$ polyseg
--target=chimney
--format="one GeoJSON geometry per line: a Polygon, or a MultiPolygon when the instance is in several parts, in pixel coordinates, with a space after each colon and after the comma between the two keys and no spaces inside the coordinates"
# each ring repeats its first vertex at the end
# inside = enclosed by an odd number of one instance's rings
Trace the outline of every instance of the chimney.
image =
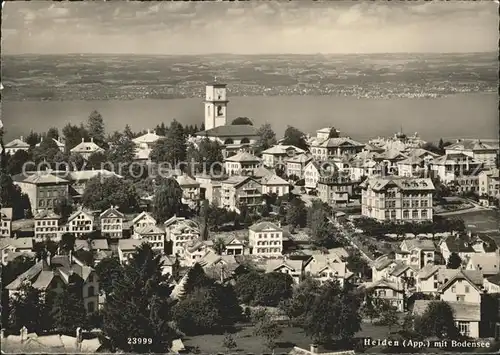
{"type": "Polygon", "coordinates": [[[5,331],[2,327],[1,332],[1,339],[5,339],[5,331]]]}
{"type": "Polygon", "coordinates": [[[23,326],[20,331],[21,343],[24,343],[27,339],[28,331],[26,327],[24,326],[23,326]]]}
{"type": "Polygon", "coordinates": [[[148,135],[149,134],[151,133],[149,128],[147,131],[148,135]]]}
{"type": "Polygon", "coordinates": [[[47,265],[50,266],[51,264],[51,255],[50,251],[47,251],[47,258],[46,256],[47,265]]]}
{"type": "Polygon", "coordinates": [[[72,254],[72,250],[70,250],[69,253],[69,260],[70,266],[72,264],[73,258],[72,254]]]}
{"type": "Polygon", "coordinates": [[[315,344],[311,344],[310,347],[310,353],[315,354],[319,353],[318,352],[318,346],[315,344]]]}
{"type": "Polygon", "coordinates": [[[23,143],[24,141],[24,136],[20,136],[20,139],[23,143]]]}
{"type": "Polygon", "coordinates": [[[94,140],[93,137],[91,137],[91,141],[93,144],[94,140]]]}
{"type": "Polygon", "coordinates": [[[84,142],[84,138],[82,136],[81,142],[83,143],[84,142]]]}

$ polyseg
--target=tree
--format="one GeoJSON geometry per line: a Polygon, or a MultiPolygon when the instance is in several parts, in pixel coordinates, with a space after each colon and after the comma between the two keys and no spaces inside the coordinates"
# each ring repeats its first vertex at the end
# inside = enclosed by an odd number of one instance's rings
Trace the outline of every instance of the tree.
{"type": "Polygon", "coordinates": [[[130,176],[130,165],[133,161],[135,157],[136,146],[130,137],[126,134],[116,133],[110,140],[109,145],[109,149],[107,153],[107,157],[110,162],[114,164],[115,171],[118,171],[118,174],[124,176],[130,176]]]}
{"type": "Polygon", "coordinates": [[[235,287],[235,291],[241,303],[246,304],[250,304],[254,301],[257,288],[260,283],[263,276],[261,273],[252,270],[252,271],[243,274],[239,276],[236,280],[235,287]]]}
{"type": "Polygon", "coordinates": [[[45,139],[50,140],[54,140],[52,139],[58,140],[59,138],[59,132],[58,128],[54,127],[50,127],[45,136],[45,139]]]}
{"type": "Polygon", "coordinates": [[[200,209],[200,235],[203,241],[204,240],[208,240],[208,231],[209,227],[208,222],[209,205],[209,201],[205,199],[205,200],[202,201],[202,205],[200,209]]]}
{"type": "Polygon", "coordinates": [[[293,294],[291,298],[280,303],[279,308],[283,310],[292,321],[296,321],[300,324],[311,309],[315,298],[319,293],[320,287],[320,283],[316,280],[312,278],[306,278],[293,290],[293,294]]]}
{"type": "Polygon", "coordinates": [[[99,175],[89,180],[82,196],[82,205],[93,210],[105,210],[111,206],[116,205],[120,211],[125,213],[138,210],[139,198],[134,186],[129,180],[125,180],[115,176],[103,178],[103,177],[99,175]]]}
{"type": "Polygon", "coordinates": [[[168,352],[174,339],[177,338],[177,334],[170,324],[172,309],[172,301],[170,297],[171,289],[161,271],[161,255],[155,255],[150,246],[143,243],[132,256],[127,265],[123,268],[123,272],[120,278],[113,282],[112,290],[107,297],[103,310],[103,332],[113,350],[117,349],[127,352],[151,353],[160,352],[168,352]],[[140,344],[128,342],[130,338],[141,338],[152,339],[151,343],[147,341],[140,344]]]}
{"type": "Polygon", "coordinates": [[[380,315],[378,324],[388,326],[390,330],[394,325],[397,325],[399,320],[396,307],[392,306],[387,300],[382,299],[378,299],[376,303],[377,307],[376,307],[379,311],[379,315],[380,315]]]}
{"type": "Polygon", "coordinates": [[[415,331],[420,335],[424,337],[437,337],[440,339],[456,339],[459,334],[458,330],[455,324],[453,310],[447,302],[441,301],[432,301],[424,313],[415,319],[415,331]]]}
{"type": "Polygon", "coordinates": [[[55,158],[60,152],[59,148],[55,142],[51,139],[44,139],[39,146],[34,148],[32,152],[32,156],[33,160],[37,165],[45,161],[50,164],[53,163],[55,158]]]}
{"type": "Polygon", "coordinates": [[[237,345],[232,335],[228,333],[226,333],[223,340],[222,346],[229,352],[234,349],[237,348],[237,345]]]}
{"type": "Polygon", "coordinates": [[[279,325],[271,320],[269,315],[266,314],[256,325],[254,331],[254,335],[259,336],[264,338],[266,346],[274,355],[274,350],[276,347],[276,343],[277,339],[281,336],[282,330],[279,325]]]}
{"type": "Polygon", "coordinates": [[[27,195],[21,192],[20,186],[14,185],[11,175],[10,177],[3,167],[0,171],[0,205],[3,207],[11,207],[13,210],[13,219],[17,219],[24,218],[27,211],[31,211],[31,207],[29,199],[27,195]]]}
{"type": "Polygon", "coordinates": [[[214,244],[214,248],[216,252],[218,255],[222,255],[222,254],[225,250],[226,246],[224,240],[221,238],[217,238],[214,244]]]}
{"type": "Polygon", "coordinates": [[[60,216],[62,221],[66,222],[69,217],[73,213],[74,209],[73,202],[69,199],[71,198],[63,197],[58,199],[54,207],[54,212],[60,216]]]}
{"type": "Polygon", "coordinates": [[[155,162],[167,162],[175,166],[179,163],[185,161],[187,148],[186,143],[186,139],[183,127],[178,121],[174,120],[169,127],[166,138],[157,141],[154,145],[150,155],[151,160],[155,162]]]}
{"type": "Polygon", "coordinates": [[[360,330],[361,319],[358,313],[360,302],[359,297],[351,290],[345,286],[342,290],[337,282],[329,281],[321,287],[319,295],[315,298],[314,303],[306,317],[303,326],[306,334],[312,337],[316,343],[323,344],[327,344],[336,341],[347,341],[352,339],[355,333],[360,330]]]}
{"type": "Polygon", "coordinates": [[[12,329],[18,331],[25,325],[29,332],[35,332],[39,334],[46,330],[43,323],[45,312],[45,306],[42,300],[41,292],[38,290],[32,287],[30,283],[23,283],[20,288],[18,295],[11,299],[10,310],[10,320],[9,324],[12,329]]]}
{"type": "Polygon", "coordinates": [[[99,281],[99,287],[103,290],[107,296],[112,292],[113,288],[113,283],[121,279],[123,271],[122,265],[121,265],[119,260],[115,257],[108,257],[103,259],[95,266],[95,270],[97,274],[99,281]]]}
{"type": "Polygon", "coordinates": [[[309,208],[308,219],[308,225],[310,226],[311,234],[313,240],[313,244],[318,247],[333,248],[342,245],[340,241],[339,234],[340,233],[335,226],[331,223],[329,219],[329,215],[328,211],[324,208],[322,204],[318,205],[313,203],[312,207],[309,208]]]}
{"type": "Polygon", "coordinates": [[[338,138],[340,137],[339,133],[336,128],[332,127],[329,133],[329,138],[338,138]]]}
{"type": "Polygon", "coordinates": [[[131,127],[127,124],[125,127],[123,132],[124,136],[128,138],[128,139],[132,139],[134,138],[134,134],[132,130],[131,131],[131,127]]]}
{"type": "Polygon", "coordinates": [[[86,312],[83,301],[83,280],[76,274],[69,275],[68,284],[63,291],[55,297],[53,310],[52,314],[54,318],[55,326],[61,333],[68,335],[73,335],[77,327],[86,328],[86,312]]]}
{"type": "Polygon", "coordinates": [[[254,301],[257,305],[277,307],[281,300],[289,299],[292,295],[293,278],[288,274],[279,272],[271,272],[263,275],[255,291],[254,301]]]}
{"type": "Polygon", "coordinates": [[[462,260],[458,254],[454,252],[452,252],[449,257],[448,259],[447,268],[450,269],[456,269],[460,268],[462,264],[462,260]]]}
{"type": "Polygon", "coordinates": [[[368,263],[362,256],[358,249],[353,248],[348,251],[348,255],[345,261],[347,264],[347,268],[352,272],[357,275],[367,278],[369,278],[371,274],[371,269],[368,263]]]}
{"type": "Polygon", "coordinates": [[[292,145],[296,147],[301,149],[306,150],[308,149],[307,144],[304,133],[296,128],[291,126],[288,126],[286,130],[285,129],[283,144],[286,145],[292,145]]]}
{"type": "Polygon", "coordinates": [[[62,250],[63,251],[67,253],[74,250],[76,238],[74,234],[70,233],[63,233],[61,237],[60,246],[62,250]]]}
{"type": "Polygon", "coordinates": [[[203,138],[197,145],[193,143],[189,144],[186,155],[188,163],[195,163],[195,172],[202,172],[206,174],[215,174],[220,172],[221,167],[216,163],[220,163],[224,160],[222,153],[223,147],[219,142],[210,140],[209,138],[203,138]]]}
{"type": "Polygon", "coordinates": [[[266,123],[259,127],[257,131],[258,138],[255,147],[257,154],[267,149],[268,149],[277,144],[276,135],[272,128],[271,124],[266,123]]]}
{"type": "Polygon", "coordinates": [[[307,210],[304,201],[298,198],[294,198],[288,205],[286,211],[286,222],[293,227],[298,227],[296,226],[305,227],[307,220],[307,210]]]}
{"type": "Polygon", "coordinates": [[[87,128],[89,136],[93,138],[94,141],[98,146],[103,147],[105,144],[105,130],[104,121],[102,116],[97,110],[93,110],[90,114],[87,123],[87,128]]]}
{"type": "Polygon", "coordinates": [[[31,160],[30,154],[26,151],[22,150],[19,150],[9,157],[7,165],[7,171],[10,175],[14,175],[19,174],[23,172],[23,167],[25,163],[31,160]]]}
{"type": "Polygon", "coordinates": [[[252,121],[247,117],[237,117],[232,121],[231,125],[253,125],[252,121]]]}
{"type": "Polygon", "coordinates": [[[164,222],[176,214],[179,214],[182,206],[182,196],[183,192],[180,186],[176,180],[172,178],[165,178],[167,179],[162,179],[161,184],[158,188],[154,196],[153,203],[154,207],[153,212],[155,219],[160,222],[164,222]]]}
{"type": "Polygon", "coordinates": [[[100,170],[108,160],[107,154],[99,151],[94,153],[88,157],[88,159],[87,163],[89,168],[97,170],[100,170]]]}
{"type": "Polygon", "coordinates": [[[30,145],[30,147],[35,147],[35,145],[39,143],[41,139],[41,135],[35,132],[31,131],[28,135],[25,140],[26,143],[30,145]]]}
{"type": "Polygon", "coordinates": [[[66,151],[68,151],[76,146],[82,142],[82,140],[86,141],[90,140],[89,133],[86,128],[82,125],[79,126],[68,124],[63,128],[62,132],[65,138],[66,151]]]}

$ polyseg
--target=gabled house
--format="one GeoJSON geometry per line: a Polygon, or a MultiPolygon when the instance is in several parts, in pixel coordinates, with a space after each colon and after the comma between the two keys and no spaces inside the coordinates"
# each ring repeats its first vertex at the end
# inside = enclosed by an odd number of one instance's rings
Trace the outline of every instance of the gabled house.
{"type": "MultiPolygon", "coordinates": [[[[456,326],[462,335],[471,338],[479,338],[480,335],[479,330],[479,325],[481,321],[481,308],[479,304],[458,302],[448,302],[453,311],[456,326]]],[[[413,313],[415,316],[419,316],[425,313],[432,301],[426,300],[416,300],[413,309],[413,313]]]]}
{"type": "Polygon", "coordinates": [[[440,181],[446,184],[450,183],[456,180],[457,176],[472,176],[475,171],[481,166],[481,163],[475,160],[471,157],[462,153],[456,154],[446,154],[443,156],[433,159],[431,166],[431,169],[435,175],[439,177],[440,181]]]}
{"type": "Polygon", "coordinates": [[[242,239],[235,236],[232,236],[226,240],[225,243],[225,250],[224,254],[229,255],[243,255],[246,247],[246,242],[242,239]]]}
{"type": "Polygon", "coordinates": [[[486,166],[495,166],[497,159],[499,151],[499,143],[498,139],[494,140],[476,139],[458,139],[455,143],[445,147],[446,154],[456,154],[461,153],[471,157],[480,162],[486,166]]]}
{"type": "Polygon", "coordinates": [[[100,147],[95,143],[94,142],[93,138],[91,138],[90,142],[85,142],[83,137],[81,143],[80,143],[76,146],[71,149],[70,148],[71,153],[79,154],[86,160],[92,155],[96,153],[100,153],[104,152],[104,149],[100,147]]]}
{"type": "Polygon", "coordinates": [[[249,176],[232,176],[221,182],[221,190],[220,194],[221,200],[220,204],[222,208],[232,211],[240,212],[240,208],[244,205],[250,210],[254,210],[258,207],[262,205],[262,184],[256,179],[249,176]]]}
{"type": "Polygon", "coordinates": [[[30,147],[30,145],[24,141],[24,137],[22,135],[19,139],[15,139],[10,142],[9,142],[4,145],[5,153],[6,154],[13,155],[18,151],[28,151],[30,147]]]}
{"type": "Polygon", "coordinates": [[[416,291],[424,293],[433,295],[437,294],[440,283],[439,273],[441,269],[446,269],[446,265],[440,265],[428,264],[420,269],[417,274],[416,281],[416,291]]]}
{"type": "Polygon", "coordinates": [[[31,286],[43,292],[52,291],[59,293],[63,291],[63,287],[71,281],[71,277],[77,277],[82,284],[82,294],[85,308],[88,313],[92,313],[98,310],[99,281],[94,269],[90,267],[71,255],[57,255],[53,257],[49,254],[46,259],[41,260],[6,286],[10,296],[15,298],[24,282],[29,282],[31,286]]]}
{"type": "Polygon", "coordinates": [[[241,151],[235,155],[227,157],[224,161],[224,165],[225,171],[228,175],[241,175],[246,176],[253,175],[253,171],[259,167],[260,163],[260,159],[252,154],[245,151],[241,151]]]}
{"type": "Polygon", "coordinates": [[[302,279],[303,275],[304,268],[304,264],[303,260],[281,259],[267,259],[265,266],[265,271],[268,273],[274,272],[278,272],[285,273],[291,276],[295,284],[299,284],[302,279]]]}
{"type": "Polygon", "coordinates": [[[281,196],[285,195],[289,193],[291,187],[290,183],[282,178],[275,174],[265,176],[261,180],[262,190],[262,194],[268,194],[266,195],[276,194],[277,196],[281,196]]]}
{"type": "Polygon", "coordinates": [[[436,247],[433,241],[424,239],[421,240],[417,239],[410,239],[408,240],[404,240],[400,245],[400,250],[396,251],[396,255],[395,253],[396,260],[400,260],[409,265],[417,269],[423,268],[425,266],[429,264],[433,264],[435,259],[436,247]]]}
{"type": "Polygon", "coordinates": [[[12,208],[1,208],[0,211],[0,238],[10,237],[12,233],[12,208]]]}
{"type": "Polygon", "coordinates": [[[47,210],[43,210],[35,214],[34,219],[34,235],[35,241],[39,242],[44,240],[49,239],[56,242],[60,240],[61,235],[64,231],[64,225],[61,225],[60,221],[61,217],[57,214],[52,211],[47,210]]]}
{"type": "MultiPolygon", "coordinates": [[[[65,149],[65,145],[62,140],[60,136],[58,139],[52,138],[52,140],[55,144],[59,150],[60,151],[64,153],[65,149]]],[[[34,146],[36,147],[40,147],[43,141],[43,136],[41,140],[41,141],[34,146]]]]}
{"type": "Polygon", "coordinates": [[[486,278],[485,278],[483,283],[484,291],[490,294],[500,293],[500,273],[497,274],[486,278]]]}
{"type": "Polygon", "coordinates": [[[132,220],[132,225],[134,229],[138,228],[152,225],[156,225],[157,223],[156,219],[155,219],[147,212],[143,211],[137,216],[132,220]]]}
{"type": "Polygon", "coordinates": [[[342,261],[338,262],[336,258],[330,259],[328,255],[317,255],[312,256],[306,263],[304,267],[304,273],[312,277],[322,283],[335,280],[338,281],[341,287],[353,276],[352,272],[348,270],[347,263],[342,261]]]}
{"type": "Polygon", "coordinates": [[[448,280],[445,279],[442,285],[438,289],[441,300],[449,302],[460,302],[477,304],[481,304],[481,295],[483,292],[482,288],[484,281],[481,272],[466,271],[459,269],[454,272],[448,280]]]}
{"type": "Polygon", "coordinates": [[[192,205],[197,203],[200,199],[200,183],[186,174],[183,174],[176,177],[177,182],[181,188],[183,193],[182,196],[182,202],[185,204],[192,205]]]}
{"type": "Polygon", "coordinates": [[[100,217],[100,221],[101,233],[104,237],[117,238],[123,238],[123,223],[125,216],[115,208],[112,207],[101,213],[100,217]]]}
{"type": "Polygon", "coordinates": [[[427,167],[423,158],[417,157],[408,157],[408,158],[401,160],[396,163],[397,169],[397,175],[404,177],[418,177],[425,172],[427,167]]]}
{"type": "Polygon", "coordinates": [[[465,264],[471,257],[473,255],[477,253],[484,255],[498,256],[498,247],[495,241],[489,236],[482,234],[475,236],[469,233],[468,235],[462,234],[451,235],[444,239],[438,244],[442,255],[445,260],[448,260],[452,252],[458,254],[464,263],[465,264]]]}
{"type": "Polygon", "coordinates": [[[476,253],[471,255],[466,265],[466,270],[474,270],[479,271],[486,277],[494,276],[500,272],[500,256],[495,254],[487,254],[487,255],[480,253],[476,253]]]}
{"type": "Polygon", "coordinates": [[[372,275],[372,282],[376,282],[382,279],[386,279],[389,275],[389,274],[397,264],[395,260],[389,257],[389,255],[382,255],[376,259],[371,263],[372,275]]]}
{"type": "Polygon", "coordinates": [[[188,266],[190,267],[197,263],[199,263],[202,258],[208,253],[215,253],[215,250],[213,248],[213,241],[194,240],[184,245],[184,252],[180,255],[184,255],[181,261],[184,266],[188,266]]]}
{"type": "Polygon", "coordinates": [[[346,155],[354,155],[362,151],[365,145],[352,139],[348,137],[329,138],[325,139],[316,137],[318,138],[311,141],[309,149],[315,159],[322,160],[332,159],[332,158],[345,156],[346,155]]]}
{"type": "Polygon", "coordinates": [[[94,218],[91,214],[86,212],[82,210],[78,210],[69,217],[66,226],[66,232],[74,234],[77,238],[89,233],[94,230],[94,218]]]}
{"type": "Polygon", "coordinates": [[[380,279],[380,280],[373,282],[365,284],[364,287],[368,290],[373,291],[373,297],[377,299],[382,299],[386,300],[394,307],[400,312],[404,312],[404,295],[405,291],[401,286],[389,281],[385,279],[380,279]]]}
{"type": "Polygon", "coordinates": [[[387,280],[394,283],[407,292],[415,289],[416,285],[416,280],[418,269],[410,265],[398,263],[389,274],[387,280]]]}

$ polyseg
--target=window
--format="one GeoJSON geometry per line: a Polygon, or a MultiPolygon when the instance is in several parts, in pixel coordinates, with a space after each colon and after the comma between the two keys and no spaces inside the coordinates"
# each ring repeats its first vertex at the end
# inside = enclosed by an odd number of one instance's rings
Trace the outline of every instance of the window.
{"type": "Polygon", "coordinates": [[[465,295],[457,295],[456,298],[457,302],[464,302],[465,300],[465,295]]]}
{"type": "Polygon", "coordinates": [[[394,289],[393,292],[393,297],[397,297],[397,293],[394,289]]]}
{"type": "Polygon", "coordinates": [[[453,286],[451,289],[452,294],[453,293],[456,293],[456,286],[453,286]]]}
{"type": "Polygon", "coordinates": [[[223,110],[222,106],[217,106],[217,116],[222,116],[223,114],[223,110]]]}
{"type": "Polygon", "coordinates": [[[409,219],[409,212],[408,210],[404,210],[403,213],[403,219],[409,219]]]}
{"type": "Polygon", "coordinates": [[[95,312],[95,306],[94,302],[89,302],[87,305],[87,309],[89,313],[91,313],[95,312]]]}
{"type": "Polygon", "coordinates": [[[461,335],[466,336],[470,336],[470,323],[468,322],[459,321],[457,325],[459,331],[461,335]]]}
{"type": "Polygon", "coordinates": [[[88,282],[90,283],[94,282],[94,275],[92,274],[90,274],[88,278],[88,282]]]}
{"type": "Polygon", "coordinates": [[[428,215],[427,210],[422,210],[421,213],[422,218],[428,218],[428,215]]]}
{"type": "Polygon", "coordinates": [[[89,286],[88,289],[88,297],[93,297],[95,292],[94,286],[89,286]]]}
{"type": "Polygon", "coordinates": [[[413,210],[412,213],[412,218],[414,219],[418,219],[419,215],[418,217],[418,210],[413,210]]]}
{"type": "Polygon", "coordinates": [[[385,297],[386,295],[386,291],[384,290],[379,290],[379,296],[381,297],[385,297]]]}
{"type": "Polygon", "coordinates": [[[470,291],[470,287],[466,285],[465,288],[465,293],[469,293],[470,291]]]}

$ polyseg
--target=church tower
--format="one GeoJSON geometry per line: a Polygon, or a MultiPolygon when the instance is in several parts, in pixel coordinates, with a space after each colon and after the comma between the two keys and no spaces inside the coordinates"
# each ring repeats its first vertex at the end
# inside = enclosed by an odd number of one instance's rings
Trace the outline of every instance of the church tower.
{"type": "Polygon", "coordinates": [[[215,83],[206,85],[206,94],[204,103],[205,105],[205,131],[219,126],[223,126],[227,124],[227,106],[228,102],[227,97],[226,84],[218,83],[215,83]]]}

